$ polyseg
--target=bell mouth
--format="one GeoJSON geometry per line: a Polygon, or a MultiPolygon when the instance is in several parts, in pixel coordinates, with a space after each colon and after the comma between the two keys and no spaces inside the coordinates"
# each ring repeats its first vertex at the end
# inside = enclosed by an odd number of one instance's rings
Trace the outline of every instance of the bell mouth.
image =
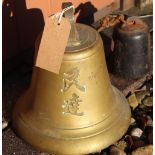
{"type": "Polygon", "coordinates": [[[69,40],[67,44],[67,46],[65,50],[65,52],[74,52],[81,51],[81,50],[89,48],[95,44],[98,38],[98,33],[92,28],[83,24],[79,24],[77,23],[75,24],[77,31],[79,37],[78,40],[74,41],[69,40]]]}
{"type": "MultiPolygon", "coordinates": [[[[13,117],[14,121],[14,127],[20,136],[33,146],[40,149],[41,150],[50,153],[55,153],[62,154],[63,151],[65,155],[66,154],[70,155],[77,154],[86,154],[94,152],[97,152],[109,146],[114,143],[118,140],[124,135],[127,130],[130,120],[131,117],[130,108],[125,98],[119,90],[114,87],[113,88],[114,93],[116,97],[115,103],[116,101],[117,105],[116,109],[117,113],[112,112],[110,116],[105,120],[99,123],[89,127],[80,129],[70,130],[66,130],[54,128],[50,128],[52,132],[50,134],[48,130],[45,130],[39,129],[34,121],[33,120],[33,125],[30,119],[25,116],[20,114],[23,113],[24,115],[23,109],[17,104],[13,117]],[[109,121],[108,126],[106,122],[106,121],[109,121]],[[59,148],[58,146],[59,143],[59,148]],[[69,145],[69,150],[68,148],[69,145]]],[[[36,122],[38,121],[36,117],[36,122]]],[[[23,102],[26,100],[22,100],[23,102]]]]}

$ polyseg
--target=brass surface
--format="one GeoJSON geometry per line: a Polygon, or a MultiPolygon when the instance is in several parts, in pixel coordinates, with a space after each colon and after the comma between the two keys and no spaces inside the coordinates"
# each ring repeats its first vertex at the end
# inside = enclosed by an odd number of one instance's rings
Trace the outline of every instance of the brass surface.
{"type": "MultiPolygon", "coordinates": [[[[112,86],[110,82],[105,59],[102,40],[98,33],[93,29],[87,26],[81,24],[77,24],[77,31],[83,31],[79,36],[81,44],[72,47],[68,44],[61,67],[59,75],[34,66],[31,85],[29,89],[18,100],[13,113],[13,125],[17,134],[29,143],[40,150],[50,153],[65,155],[71,155],[86,154],[94,152],[98,152],[114,143],[124,135],[130,123],[130,109],[126,99],[119,90],[112,86]]],[[[37,42],[36,53],[39,46],[39,38],[37,42]]]]}

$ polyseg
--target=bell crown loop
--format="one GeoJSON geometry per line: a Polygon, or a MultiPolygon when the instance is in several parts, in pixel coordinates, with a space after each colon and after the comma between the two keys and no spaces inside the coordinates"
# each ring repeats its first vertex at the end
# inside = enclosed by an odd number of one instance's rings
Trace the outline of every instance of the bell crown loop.
{"type": "Polygon", "coordinates": [[[97,40],[98,40],[99,36],[94,29],[90,27],[83,24],[75,23],[74,20],[75,7],[71,4],[73,3],[64,3],[63,6],[63,10],[59,19],[61,18],[62,14],[63,14],[65,18],[67,18],[71,25],[71,28],[69,37],[67,45],[65,52],[78,52],[86,49],[89,48],[94,45],[97,40]]]}
{"type": "Polygon", "coordinates": [[[70,5],[69,7],[67,3],[64,7],[65,7],[64,11],[65,9],[64,13],[65,19],[66,17],[69,21],[71,25],[70,36],[69,34],[68,44],[71,46],[78,46],[80,43],[78,31],[77,32],[76,26],[74,20],[74,16],[75,10],[74,6],[69,4],[70,5]]]}

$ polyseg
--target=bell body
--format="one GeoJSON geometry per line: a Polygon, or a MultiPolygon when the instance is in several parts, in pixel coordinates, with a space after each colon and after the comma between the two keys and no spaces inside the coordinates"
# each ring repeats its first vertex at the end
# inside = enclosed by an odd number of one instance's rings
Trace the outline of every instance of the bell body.
{"type": "Polygon", "coordinates": [[[130,110],[127,102],[125,98],[116,88],[112,86],[110,82],[105,60],[102,41],[98,33],[90,27],[79,24],[77,26],[78,33],[81,33],[80,43],[76,46],[69,45],[66,49],[60,71],[59,75],[53,73],[37,67],[34,67],[31,85],[24,95],[20,97],[15,107],[13,115],[13,124],[16,131],[22,138],[35,147],[43,151],[50,153],[71,155],[86,154],[94,152],[98,152],[112,144],[122,137],[128,127],[130,120],[130,110]]]}
{"type": "Polygon", "coordinates": [[[115,35],[115,41],[114,39],[115,44],[113,68],[114,68],[114,72],[120,75],[125,78],[130,79],[135,79],[140,78],[146,74],[148,72],[150,63],[150,38],[148,26],[140,19],[136,19],[134,24],[130,25],[131,24],[124,24],[116,28],[115,35]]]}

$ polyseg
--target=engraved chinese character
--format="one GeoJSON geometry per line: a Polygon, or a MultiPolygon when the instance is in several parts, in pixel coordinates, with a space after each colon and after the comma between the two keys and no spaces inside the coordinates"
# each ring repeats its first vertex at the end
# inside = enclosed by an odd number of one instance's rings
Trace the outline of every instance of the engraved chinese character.
{"type": "Polygon", "coordinates": [[[81,113],[78,112],[79,108],[79,102],[82,102],[82,100],[80,100],[78,95],[74,93],[72,94],[72,98],[64,101],[64,105],[62,105],[62,107],[64,110],[63,114],[70,114],[74,115],[81,116],[85,113],[81,112],[81,113]]]}
{"type": "Polygon", "coordinates": [[[79,80],[78,79],[80,74],[78,73],[80,72],[78,68],[73,68],[72,70],[66,73],[64,73],[63,80],[63,87],[62,91],[64,92],[68,90],[72,85],[75,85],[77,89],[79,89],[81,91],[85,91],[86,88],[84,88],[86,87],[79,84],[79,80]]]}

